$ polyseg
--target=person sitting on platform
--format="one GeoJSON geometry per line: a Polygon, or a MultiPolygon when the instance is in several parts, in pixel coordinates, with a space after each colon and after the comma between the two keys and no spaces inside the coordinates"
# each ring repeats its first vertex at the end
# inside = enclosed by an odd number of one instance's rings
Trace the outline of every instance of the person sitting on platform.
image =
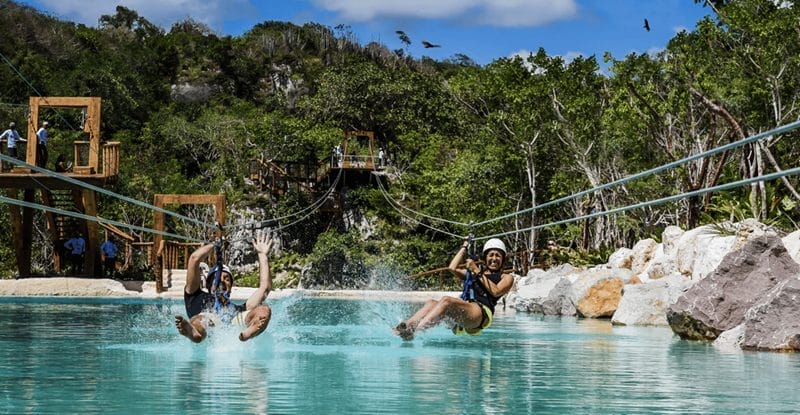
{"type": "Polygon", "coordinates": [[[263,302],[271,291],[272,285],[268,254],[272,247],[273,240],[261,232],[253,241],[253,247],[257,254],[259,266],[259,287],[248,299],[244,305],[233,304],[230,300],[233,284],[233,276],[227,266],[223,266],[218,291],[212,295],[216,266],[207,274],[206,291],[201,289],[201,277],[203,273],[201,265],[215,249],[214,243],[203,245],[192,253],[189,258],[184,296],[187,318],[179,315],[175,315],[175,324],[180,334],[199,344],[207,337],[209,327],[225,324],[237,324],[244,327],[239,336],[239,340],[246,341],[259,335],[266,329],[271,317],[271,308],[263,302]]]}
{"type": "Polygon", "coordinates": [[[428,300],[424,306],[411,317],[395,326],[394,332],[404,340],[412,340],[417,332],[433,327],[446,318],[453,324],[453,333],[477,335],[492,323],[495,306],[499,299],[513,287],[514,279],[512,275],[503,273],[506,251],[505,245],[500,239],[492,238],[485,243],[483,249],[483,259],[486,269],[481,270],[472,259],[467,259],[466,268],[458,268],[464,258],[469,244],[466,240],[449,264],[449,271],[464,279],[465,285],[461,298],[446,296],[438,300],[428,300]]]}

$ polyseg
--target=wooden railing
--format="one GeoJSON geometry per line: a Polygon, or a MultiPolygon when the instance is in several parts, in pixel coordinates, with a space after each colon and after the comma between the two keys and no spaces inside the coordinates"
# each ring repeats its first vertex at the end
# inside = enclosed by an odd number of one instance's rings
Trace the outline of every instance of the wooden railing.
{"type": "Polygon", "coordinates": [[[157,292],[163,292],[165,288],[163,278],[164,270],[182,269],[186,269],[188,264],[189,254],[201,245],[198,243],[183,243],[179,242],[162,240],[156,252],[155,259],[153,266],[153,272],[155,273],[156,287],[157,292]]]}
{"type": "Polygon", "coordinates": [[[103,144],[102,149],[102,170],[103,176],[110,178],[115,178],[119,175],[120,165],[120,142],[108,142],[103,144]]]}
{"type": "Polygon", "coordinates": [[[120,168],[119,164],[120,156],[120,142],[109,142],[103,143],[100,150],[101,154],[99,161],[88,153],[92,151],[90,141],[76,140],[73,145],[74,157],[74,163],[73,172],[77,174],[84,174],[88,175],[101,174],[103,177],[112,179],[118,177],[120,168]],[[102,165],[94,165],[97,161],[102,165]]]}

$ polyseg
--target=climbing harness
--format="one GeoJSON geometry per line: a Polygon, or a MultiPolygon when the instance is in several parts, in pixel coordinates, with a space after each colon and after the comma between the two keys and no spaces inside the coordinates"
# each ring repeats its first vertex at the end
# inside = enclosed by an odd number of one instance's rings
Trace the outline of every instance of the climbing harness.
{"type": "MultiPolygon", "coordinates": [[[[475,296],[473,287],[474,277],[471,270],[469,266],[466,268],[466,272],[461,295],[461,300],[467,301],[474,300],[475,296]]],[[[468,243],[468,248],[467,250],[468,258],[473,260],[473,261],[477,259],[474,250],[474,234],[470,232],[467,239],[468,243]]]]}
{"type": "Polygon", "coordinates": [[[225,267],[222,258],[222,250],[224,241],[222,237],[215,239],[214,246],[216,261],[214,269],[210,272],[214,274],[214,278],[210,292],[214,299],[213,311],[219,315],[222,320],[225,324],[229,324],[236,314],[236,308],[230,301],[230,292],[220,291],[221,275],[225,267]],[[221,296],[224,300],[224,303],[220,298],[221,296]]]}

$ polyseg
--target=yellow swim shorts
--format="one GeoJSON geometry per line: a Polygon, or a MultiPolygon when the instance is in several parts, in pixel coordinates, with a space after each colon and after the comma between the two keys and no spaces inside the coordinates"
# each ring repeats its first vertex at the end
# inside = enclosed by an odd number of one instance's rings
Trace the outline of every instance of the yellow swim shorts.
{"type": "Polygon", "coordinates": [[[485,305],[480,303],[475,303],[480,306],[483,314],[482,319],[480,326],[474,329],[466,329],[459,325],[453,326],[453,333],[457,335],[466,334],[476,336],[480,334],[483,330],[487,328],[492,324],[493,320],[493,313],[489,307],[485,305]]]}

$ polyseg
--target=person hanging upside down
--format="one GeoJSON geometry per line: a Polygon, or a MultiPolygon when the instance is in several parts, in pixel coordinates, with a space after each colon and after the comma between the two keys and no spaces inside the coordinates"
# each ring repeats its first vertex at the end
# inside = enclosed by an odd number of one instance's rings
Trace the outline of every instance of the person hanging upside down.
{"type": "Polygon", "coordinates": [[[208,274],[206,280],[207,292],[201,289],[201,277],[204,272],[200,267],[215,248],[213,243],[202,246],[193,252],[189,258],[184,296],[187,318],[179,315],[175,315],[175,324],[180,334],[199,344],[206,338],[209,327],[225,324],[237,324],[245,328],[239,335],[240,341],[246,341],[261,334],[267,327],[271,317],[271,308],[263,302],[271,291],[272,285],[268,254],[273,244],[273,240],[261,232],[253,241],[253,247],[257,254],[259,266],[259,287],[248,299],[244,305],[237,305],[229,301],[233,286],[233,277],[228,267],[223,265],[218,290],[213,288],[216,266],[208,274]]]}
{"type": "Polygon", "coordinates": [[[424,306],[412,316],[395,327],[394,332],[405,340],[412,340],[417,332],[433,327],[446,318],[453,324],[453,333],[477,335],[492,323],[495,306],[499,299],[513,287],[514,279],[512,275],[503,273],[502,269],[506,255],[505,245],[500,239],[492,238],[484,244],[482,253],[485,269],[480,269],[472,259],[467,259],[466,268],[459,268],[468,248],[469,242],[465,241],[451,261],[448,268],[453,273],[465,279],[464,289],[461,298],[446,296],[438,300],[428,300],[424,306]]]}

